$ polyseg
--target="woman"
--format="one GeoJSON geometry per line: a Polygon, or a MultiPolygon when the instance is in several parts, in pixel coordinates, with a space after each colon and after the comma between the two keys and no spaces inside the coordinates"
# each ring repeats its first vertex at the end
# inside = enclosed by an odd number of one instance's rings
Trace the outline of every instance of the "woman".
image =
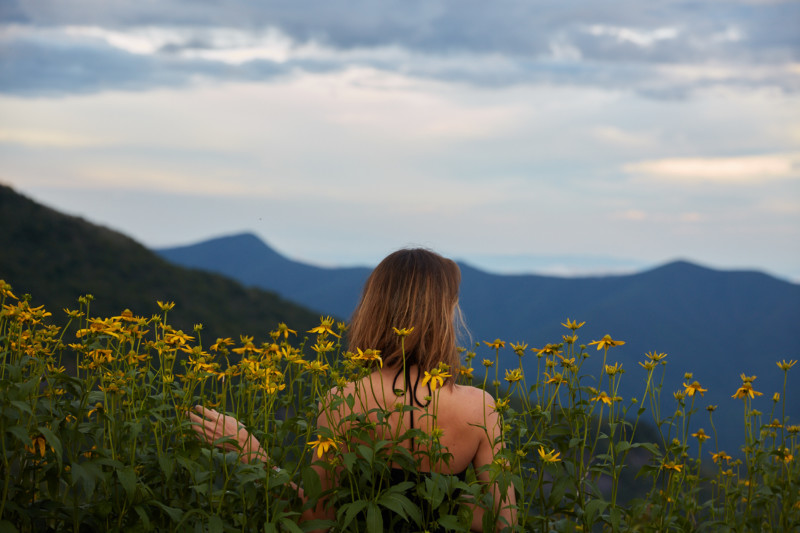
{"type": "MultiPolygon", "coordinates": [[[[390,413],[374,430],[376,439],[400,440],[395,445],[406,449],[414,458],[420,475],[428,475],[432,472],[461,475],[473,464],[479,480],[487,484],[493,496],[498,529],[515,522],[515,495],[512,486],[502,495],[498,485],[491,482],[488,467],[502,448],[501,425],[491,395],[477,388],[454,384],[459,368],[459,356],[456,346],[456,323],[460,318],[458,295],[461,274],[456,263],[428,250],[410,249],[396,251],[384,259],[369,276],[350,325],[348,338],[350,351],[375,350],[382,355],[382,365],[363,378],[330,394],[359,397],[350,408],[339,402],[338,407],[323,410],[317,421],[318,428],[335,428],[339,431],[350,422],[353,412],[374,420],[379,411],[390,413]],[[442,456],[430,449],[434,441],[446,452],[447,461],[436,459],[442,456]],[[437,439],[415,439],[414,427],[437,439]],[[413,408],[397,409],[400,402],[413,408]]],[[[243,450],[243,460],[267,459],[259,443],[233,418],[209,409],[197,408],[197,414],[190,414],[196,432],[209,443],[224,437],[233,437],[235,441],[220,446],[243,450]]],[[[333,510],[322,501],[304,514],[304,519],[333,518],[333,510]]],[[[336,472],[319,465],[314,465],[325,490],[335,485],[336,472]]],[[[472,531],[482,531],[484,509],[474,505],[472,531]]],[[[402,469],[392,468],[392,477],[404,475],[402,469]]]]}

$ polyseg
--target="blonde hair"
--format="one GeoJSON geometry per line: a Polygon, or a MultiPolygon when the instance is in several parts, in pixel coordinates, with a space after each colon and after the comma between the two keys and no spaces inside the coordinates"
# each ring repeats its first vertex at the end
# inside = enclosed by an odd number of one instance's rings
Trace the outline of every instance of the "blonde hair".
{"type": "MultiPolygon", "coordinates": [[[[441,362],[448,364],[454,377],[460,368],[459,355],[456,346],[456,322],[462,323],[457,297],[462,273],[455,262],[426,249],[403,249],[390,254],[371,273],[365,284],[360,301],[353,314],[348,335],[350,349],[379,349],[385,366],[394,367],[402,365],[405,354],[405,366],[417,365],[420,372],[430,371],[441,362]],[[414,330],[402,339],[393,328],[414,330]]],[[[455,378],[449,378],[447,382],[452,383],[455,378]]]]}

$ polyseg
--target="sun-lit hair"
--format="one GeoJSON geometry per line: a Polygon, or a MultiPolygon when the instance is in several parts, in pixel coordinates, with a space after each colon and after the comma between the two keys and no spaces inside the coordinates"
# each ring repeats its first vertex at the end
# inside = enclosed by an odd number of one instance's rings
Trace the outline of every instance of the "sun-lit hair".
{"type": "Polygon", "coordinates": [[[460,365],[456,342],[456,325],[462,323],[458,302],[461,271],[455,262],[426,249],[403,249],[390,254],[373,271],[365,283],[361,299],[353,314],[348,335],[350,349],[376,349],[381,351],[384,366],[397,368],[403,364],[401,338],[393,328],[414,330],[403,339],[407,367],[418,365],[420,373],[434,369],[441,361],[450,366],[452,376],[458,375],[460,365]]]}

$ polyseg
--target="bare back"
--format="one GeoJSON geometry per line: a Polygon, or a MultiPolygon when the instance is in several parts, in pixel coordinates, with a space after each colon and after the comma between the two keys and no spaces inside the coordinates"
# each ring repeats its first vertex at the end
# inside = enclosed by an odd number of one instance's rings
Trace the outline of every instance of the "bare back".
{"type": "Polygon", "coordinates": [[[346,396],[352,393],[357,399],[352,410],[357,413],[368,413],[377,408],[383,409],[390,413],[387,425],[378,425],[376,437],[380,439],[394,440],[394,436],[401,435],[410,428],[417,428],[430,435],[435,428],[440,433],[439,442],[451,457],[447,464],[431,465],[423,443],[407,439],[397,444],[413,452],[421,451],[420,470],[453,474],[463,472],[471,464],[481,467],[492,454],[480,454],[481,450],[491,449],[499,430],[492,396],[472,386],[452,385],[444,386],[431,393],[429,387],[420,385],[421,379],[415,366],[408,370],[408,385],[401,369],[384,368],[376,371],[357,382],[349,384],[342,392],[346,396]],[[411,405],[416,408],[402,413],[396,407],[401,404],[411,405]]]}

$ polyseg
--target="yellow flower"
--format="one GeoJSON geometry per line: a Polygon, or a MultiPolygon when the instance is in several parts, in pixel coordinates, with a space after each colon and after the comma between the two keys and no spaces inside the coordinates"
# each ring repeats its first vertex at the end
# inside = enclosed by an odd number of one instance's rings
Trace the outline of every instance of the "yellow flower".
{"type": "Polygon", "coordinates": [[[333,350],[334,346],[333,341],[326,341],[317,341],[314,346],[311,347],[311,349],[319,354],[325,353],[333,350]]]}
{"type": "Polygon", "coordinates": [[[787,371],[793,366],[797,363],[797,360],[791,360],[787,362],[786,360],[782,360],[782,361],[777,363],[777,366],[782,370],[787,371]]]}
{"type": "Polygon", "coordinates": [[[572,330],[573,332],[582,327],[585,323],[586,322],[582,322],[578,323],[577,321],[571,321],[568,317],[567,320],[566,325],[565,323],[561,323],[563,326],[567,328],[572,330]]]}
{"type": "Polygon", "coordinates": [[[752,398],[762,395],[762,393],[754,390],[750,381],[746,381],[736,392],[732,397],[735,398],[745,398],[749,397],[752,398]]]}
{"type": "Polygon", "coordinates": [[[9,297],[13,299],[18,300],[18,298],[11,292],[12,286],[3,280],[0,280],[0,296],[5,297],[9,297]]]}
{"type": "Polygon", "coordinates": [[[504,348],[505,346],[505,341],[503,341],[499,339],[496,339],[492,342],[484,341],[484,344],[491,348],[496,349],[504,348]]]}
{"type": "Polygon", "coordinates": [[[666,462],[662,464],[662,469],[669,470],[673,470],[679,473],[680,473],[684,465],[680,464],[676,464],[675,462],[666,462]]]}
{"type": "MultiPolygon", "coordinates": [[[[494,409],[499,412],[503,411],[504,410],[509,406],[510,402],[510,398],[506,397],[508,398],[506,398],[502,400],[498,400],[495,402],[494,409]]],[[[493,407],[490,404],[489,407],[493,407]]]]}
{"type": "Polygon", "coordinates": [[[414,327],[408,328],[401,328],[399,329],[395,327],[393,327],[394,332],[400,337],[405,337],[412,333],[414,329],[414,327]]]}
{"type": "Polygon", "coordinates": [[[289,329],[287,325],[282,322],[278,324],[278,336],[283,335],[285,339],[289,339],[288,338],[289,333],[296,335],[296,331],[294,330],[289,329]]]}
{"type": "Polygon", "coordinates": [[[520,381],[523,377],[522,370],[518,368],[511,370],[506,370],[504,379],[510,383],[514,383],[520,381]]]}
{"type": "Polygon", "coordinates": [[[786,430],[791,434],[796,434],[800,432],[800,425],[790,425],[786,427],[786,430]]]}
{"type": "Polygon", "coordinates": [[[41,457],[44,457],[46,452],[46,441],[42,434],[31,440],[31,446],[24,446],[27,451],[33,455],[37,454],[37,449],[38,447],[38,452],[41,457]]]}
{"type": "Polygon", "coordinates": [[[776,460],[780,460],[787,464],[793,460],[793,456],[789,450],[785,446],[776,450],[776,455],[774,456],[776,460]]]}
{"type": "Polygon", "coordinates": [[[592,398],[591,399],[590,401],[601,401],[609,406],[612,405],[612,401],[613,399],[604,391],[592,398]]]}
{"type": "Polygon", "coordinates": [[[560,353],[559,349],[562,346],[558,344],[551,344],[547,343],[542,349],[532,348],[531,350],[536,352],[539,357],[545,354],[556,355],[560,353]]]}
{"type": "Polygon", "coordinates": [[[588,344],[591,345],[597,345],[597,350],[605,348],[613,347],[618,346],[625,344],[625,341],[613,340],[610,335],[606,335],[599,341],[593,341],[588,344]]]}
{"type": "Polygon", "coordinates": [[[356,350],[358,353],[353,356],[354,360],[362,361],[370,363],[378,360],[379,365],[382,367],[382,359],[379,354],[381,354],[379,350],[368,349],[362,352],[361,348],[356,350]]]}
{"type": "Polygon", "coordinates": [[[487,359],[483,359],[482,363],[484,366],[488,368],[494,366],[495,362],[487,359]]]}
{"type": "Polygon", "coordinates": [[[701,387],[698,381],[694,381],[693,383],[689,384],[684,383],[683,385],[685,388],[685,394],[690,397],[693,396],[697,391],[702,397],[707,390],[701,387]]]}
{"type": "Polygon", "coordinates": [[[656,363],[652,361],[647,361],[645,362],[639,362],[638,364],[644,368],[649,371],[654,369],[656,367],[656,363]]]}
{"type": "Polygon", "coordinates": [[[648,352],[645,355],[649,360],[655,362],[659,362],[666,358],[668,354],[664,353],[648,352]]]}
{"type": "Polygon", "coordinates": [[[334,323],[334,319],[330,317],[320,317],[320,325],[308,331],[310,333],[315,333],[319,335],[323,335],[328,334],[332,335],[338,339],[339,335],[333,332],[332,327],[334,323]]]}
{"type": "Polygon", "coordinates": [[[440,368],[436,368],[429,372],[424,370],[424,375],[421,383],[424,386],[430,382],[431,391],[436,391],[439,387],[443,386],[446,379],[451,377],[451,375],[445,371],[441,370],[440,368]]]}
{"type": "Polygon", "coordinates": [[[168,311],[172,309],[175,305],[175,303],[173,302],[167,302],[157,301],[157,304],[162,311],[168,311]]]}
{"type": "Polygon", "coordinates": [[[743,373],[739,375],[741,376],[740,377],[744,383],[751,383],[756,379],[756,375],[751,376],[747,376],[747,375],[743,373]]]}
{"type": "Polygon", "coordinates": [[[605,365],[605,371],[609,376],[613,376],[618,373],[622,373],[623,371],[620,363],[616,363],[612,366],[613,365],[605,365]]]}
{"type": "Polygon", "coordinates": [[[780,422],[779,420],[775,419],[770,423],[765,425],[764,427],[768,428],[777,429],[783,428],[783,426],[780,422]]]}
{"type": "Polygon", "coordinates": [[[702,428],[700,428],[697,432],[692,434],[692,437],[694,437],[698,439],[701,443],[710,438],[710,436],[706,434],[702,428]]]}
{"type": "Polygon", "coordinates": [[[780,400],[780,394],[777,392],[776,391],[773,395],[773,401],[774,403],[778,403],[780,400]]]}
{"type": "Polygon", "coordinates": [[[548,463],[555,463],[561,461],[560,457],[560,452],[558,452],[554,449],[549,452],[545,452],[544,446],[539,446],[538,453],[542,461],[548,463]]]}
{"type": "Polygon", "coordinates": [[[545,384],[554,384],[559,385],[563,383],[567,383],[567,381],[562,374],[558,373],[554,373],[552,377],[547,373],[545,374],[546,379],[545,384]]]}
{"type": "Polygon", "coordinates": [[[305,364],[306,369],[312,372],[312,373],[323,374],[329,369],[329,364],[324,364],[320,361],[312,361],[305,364]]]}
{"type": "Polygon", "coordinates": [[[460,374],[465,377],[468,378],[473,378],[473,370],[475,370],[471,367],[463,367],[461,368],[460,369],[460,374]]]}
{"type": "Polygon", "coordinates": [[[527,343],[516,343],[518,344],[511,343],[510,346],[515,353],[520,357],[523,357],[525,352],[526,351],[528,346],[527,343]]]}
{"type": "Polygon", "coordinates": [[[338,446],[335,440],[323,437],[321,435],[317,435],[317,440],[307,442],[308,446],[315,446],[317,449],[317,454],[318,458],[322,458],[323,454],[326,454],[331,448],[338,449],[338,446]]]}
{"type": "Polygon", "coordinates": [[[720,451],[716,453],[712,453],[712,460],[714,463],[718,463],[719,461],[724,460],[728,462],[733,458],[729,455],[727,455],[724,451],[720,451]]]}

